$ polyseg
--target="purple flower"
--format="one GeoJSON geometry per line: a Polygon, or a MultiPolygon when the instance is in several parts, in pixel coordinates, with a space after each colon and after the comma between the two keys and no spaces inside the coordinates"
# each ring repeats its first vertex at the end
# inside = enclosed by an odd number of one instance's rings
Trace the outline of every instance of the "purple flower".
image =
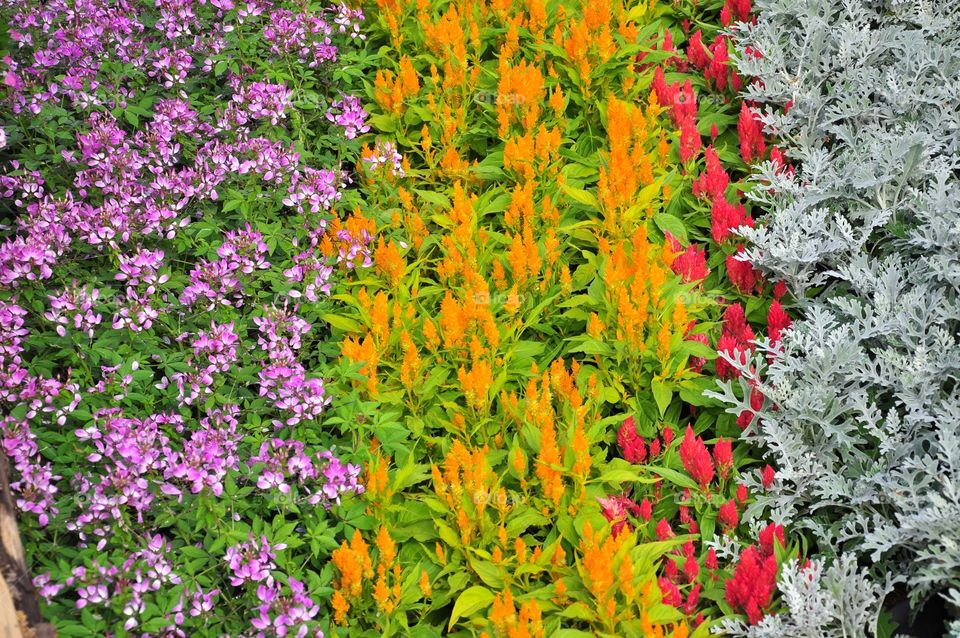
{"type": "Polygon", "coordinates": [[[264,581],[268,585],[272,585],[274,581],[271,571],[276,569],[275,552],[286,548],[285,544],[270,545],[265,535],[261,536],[259,544],[251,533],[248,541],[228,548],[226,552],[225,559],[232,572],[231,585],[240,586],[247,582],[259,582],[264,581]]]}

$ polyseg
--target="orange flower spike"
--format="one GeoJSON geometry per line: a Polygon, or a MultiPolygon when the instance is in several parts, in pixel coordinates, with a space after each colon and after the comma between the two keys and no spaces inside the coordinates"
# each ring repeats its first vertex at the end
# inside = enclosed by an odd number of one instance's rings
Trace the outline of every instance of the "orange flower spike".
{"type": "Polygon", "coordinates": [[[518,536],[514,544],[514,548],[515,556],[517,560],[518,564],[524,564],[527,559],[527,547],[522,537],[518,536]]]}
{"type": "Polygon", "coordinates": [[[346,618],[350,608],[350,605],[343,594],[340,590],[335,590],[331,600],[331,605],[334,611],[334,622],[342,626],[346,624],[346,618]]]}
{"type": "Polygon", "coordinates": [[[396,556],[396,545],[387,531],[386,527],[381,525],[376,540],[376,544],[379,551],[381,564],[387,568],[391,567],[396,556]]]}
{"type": "Polygon", "coordinates": [[[401,382],[405,389],[409,391],[421,381],[420,373],[421,363],[421,359],[416,346],[408,332],[404,330],[401,335],[401,343],[404,354],[403,360],[401,366],[401,382]]]}
{"type": "Polygon", "coordinates": [[[439,542],[435,542],[435,552],[441,565],[446,566],[447,562],[445,551],[443,546],[439,542]]]}
{"type": "Polygon", "coordinates": [[[374,299],[373,309],[371,313],[372,333],[378,340],[382,342],[386,340],[390,333],[388,298],[384,291],[378,291],[374,299]]]}
{"type": "Polygon", "coordinates": [[[419,586],[421,593],[424,598],[429,598],[432,594],[432,588],[429,575],[426,570],[422,570],[421,575],[419,581],[419,586]]]}
{"type": "Polygon", "coordinates": [[[575,459],[572,470],[573,474],[584,481],[590,472],[592,461],[589,451],[589,443],[583,430],[582,426],[578,425],[575,430],[571,447],[574,453],[575,459]]]}

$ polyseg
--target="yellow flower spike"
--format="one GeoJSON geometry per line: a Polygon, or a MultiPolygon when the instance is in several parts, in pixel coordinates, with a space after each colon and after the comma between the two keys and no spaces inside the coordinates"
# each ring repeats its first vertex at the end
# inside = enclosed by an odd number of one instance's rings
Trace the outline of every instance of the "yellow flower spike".
{"type": "Polygon", "coordinates": [[[346,624],[346,616],[350,609],[350,605],[340,590],[335,590],[331,600],[331,605],[334,611],[334,622],[342,626],[346,624]]]}
{"type": "Polygon", "coordinates": [[[525,543],[521,536],[517,538],[514,544],[514,549],[515,557],[519,565],[520,564],[525,564],[527,557],[527,548],[525,543]]]}
{"type": "Polygon", "coordinates": [[[436,542],[435,547],[435,552],[439,561],[441,565],[445,566],[447,563],[446,554],[444,548],[440,543],[441,542],[436,542]]]}

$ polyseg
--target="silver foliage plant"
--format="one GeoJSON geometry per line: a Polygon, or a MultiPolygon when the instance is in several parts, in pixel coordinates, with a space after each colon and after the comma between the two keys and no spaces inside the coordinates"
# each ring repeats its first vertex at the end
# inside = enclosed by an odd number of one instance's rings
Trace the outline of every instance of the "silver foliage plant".
{"type": "Polygon", "coordinates": [[[795,171],[784,171],[769,162],[760,167],[751,197],[769,212],[764,225],[739,230],[752,246],[747,256],[773,280],[784,280],[798,300],[799,317],[778,348],[761,340],[735,388],[728,381],[715,396],[729,403],[731,413],[753,412],[756,418],[743,436],[765,447],[778,468],[774,488],[760,495],[750,511],[809,531],[828,555],[837,556],[836,578],[858,578],[853,559],[867,566],[878,584],[890,573],[906,581],[915,604],[935,593],[960,603],[960,190],[960,3],[956,0],[756,0],[757,24],[737,26],[740,73],[761,80],[747,89],[745,98],[759,104],[766,130],[778,138],[795,171]],[[762,408],[755,412],[746,398],[753,383],[767,396],[762,408]]]}

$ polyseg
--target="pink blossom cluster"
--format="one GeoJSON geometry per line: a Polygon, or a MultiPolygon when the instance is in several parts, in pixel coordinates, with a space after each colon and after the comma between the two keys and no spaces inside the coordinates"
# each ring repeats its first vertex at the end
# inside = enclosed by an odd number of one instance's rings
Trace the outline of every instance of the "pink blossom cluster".
{"type": "Polygon", "coordinates": [[[274,438],[262,443],[258,454],[250,459],[250,464],[263,463],[256,486],[265,490],[275,489],[284,494],[291,493],[291,484],[295,484],[304,491],[310,504],[322,504],[327,508],[332,503],[340,503],[342,494],[351,493],[361,493],[365,490],[359,480],[360,466],[341,462],[330,449],[312,455],[306,454],[303,442],[274,438]],[[319,483],[319,487],[314,490],[313,483],[319,483]]]}
{"type": "Polygon", "coordinates": [[[230,547],[226,549],[225,559],[232,573],[230,583],[234,586],[239,586],[249,582],[264,582],[268,585],[272,585],[275,581],[271,572],[277,568],[275,552],[286,548],[285,544],[275,544],[271,546],[266,536],[262,535],[258,541],[251,532],[248,541],[230,547]]]}

